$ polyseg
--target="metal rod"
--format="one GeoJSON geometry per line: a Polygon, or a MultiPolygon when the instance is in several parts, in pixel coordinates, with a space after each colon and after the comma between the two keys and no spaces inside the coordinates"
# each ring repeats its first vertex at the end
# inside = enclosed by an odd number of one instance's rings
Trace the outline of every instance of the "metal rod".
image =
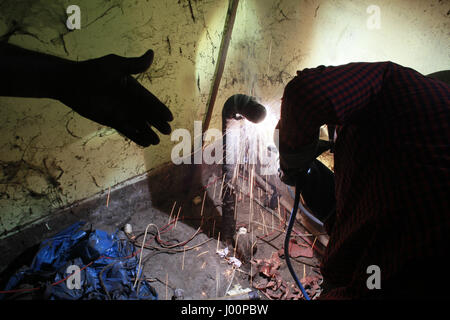
{"type": "Polygon", "coordinates": [[[203,126],[203,134],[208,129],[210,122],[216,98],[223,72],[226,60],[229,45],[236,16],[237,8],[240,0],[229,0],[229,4],[223,32],[222,40],[220,49],[218,62],[216,66],[215,77],[208,103],[208,107],[207,109],[203,126]]]}

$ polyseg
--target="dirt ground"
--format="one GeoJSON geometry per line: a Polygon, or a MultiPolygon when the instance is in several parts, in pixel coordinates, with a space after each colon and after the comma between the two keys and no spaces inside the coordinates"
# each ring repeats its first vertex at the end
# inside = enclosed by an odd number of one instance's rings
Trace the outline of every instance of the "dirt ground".
{"type": "MultiPolygon", "coordinates": [[[[229,253],[225,258],[216,252],[226,248],[226,244],[220,239],[221,223],[221,195],[229,191],[222,183],[221,166],[170,165],[138,183],[103,194],[100,198],[64,210],[50,219],[30,228],[11,239],[2,242],[1,249],[5,257],[2,278],[3,283],[10,272],[26,260],[19,253],[39,244],[39,242],[78,220],[89,221],[95,228],[112,232],[129,224],[132,228],[130,239],[140,248],[147,227],[147,233],[142,258],[144,274],[147,280],[156,291],[160,300],[172,299],[177,292],[179,299],[249,299],[249,294],[260,299],[303,299],[302,295],[295,285],[284,258],[283,247],[286,226],[290,213],[281,205],[272,209],[268,208],[265,191],[257,186],[253,187],[253,199],[249,198],[245,183],[237,194],[236,209],[236,228],[245,227],[247,231],[240,240],[247,239],[253,248],[245,260],[240,254],[240,248],[228,247],[229,253]],[[233,258],[240,258],[241,265],[233,264],[233,258]],[[154,240],[158,233],[159,241],[154,240]]],[[[321,290],[321,277],[318,264],[324,246],[297,221],[292,236],[291,259],[293,267],[312,298],[319,297],[321,290]]]]}
{"type": "MultiPolygon", "coordinates": [[[[240,240],[247,238],[254,247],[249,260],[239,255],[240,247],[228,246],[229,257],[239,257],[242,265],[238,268],[226,258],[221,256],[216,252],[226,248],[226,244],[220,239],[221,209],[221,195],[228,191],[222,184],[221,170],[217,167],[198,167],[196,172],[188,174],[187,178],[191,178],[195,181],[200,180],[200,184],[179,192],[165,192],[159,197],[154,193],[153,199],[157,207],[165,209],[161,212],[152,208],[138,212],[132,216],[128,223],[132,226],[136,242],[141,245],[145,228],[150,224],[154,224],[165,231],[159,238],[169,244],[184,243],[180,246],[176,246],[177,252],[164,252],[149,249],[144,252],[143,259],[147,261],[144,268],[144,273],[158,293],[160,299],[172,299],[176,289],[181,289],[185,299],[222,299],[231,294],[246,293],[245,288],[257,292],[260,299],[297,299],[302,297],[289,272],[282,252],[286,226],[289,213],[281,206],[270,212],[259,205],[244,194],[238,193],[236,204],[236,228],[245,227],[247,231],[240,240]]],[[[306,253],[291,259],[294,268],[299,278],[310,284],[312,296],[317,297],[320,293],[320,278],[319,264],[320,254],[314,250],[310,250],[315,238],[298,222],[294,228],[300,235],[294,233],[292,237],[306,253]]],[[[168,184],[165,179],[160,180],[154,179],[151,184],[151,189],[158,189],[158,184],[168,184]]],[[[263,191],[255,186],[255,199],[264,197],[263,191]]],[[[151,237],[156,236],[156,227],[150,225],[151,237]]]]}

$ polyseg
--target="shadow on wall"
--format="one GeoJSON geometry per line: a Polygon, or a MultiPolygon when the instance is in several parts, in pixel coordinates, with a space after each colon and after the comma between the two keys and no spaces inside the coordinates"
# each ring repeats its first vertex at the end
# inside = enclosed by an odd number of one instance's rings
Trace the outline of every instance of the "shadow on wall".
{"type": "MultiPolygon", "coordinates": [[[[166,213],[171,222],[179,220],[195,229],[201,228],[202,232],[212,237],[217,237],[221,229],[221,204],[219,200],[221,178],[221,165],[189,164],[168,164],[168,165],[158,169],[152,174],[148,180],[149,193],[151,197],[151,203],[152,207],[166,213]]],[[[193,159],[193,155],[187,157],[193,159]]]]}
{"type": "MultiPolygon", "coordinates": [[[[205,22],[212,9],[220,9],[216,1],[146,2],[126,3],[120,0],[104,1],[81,0],[77,3],[81,9],[81,30],[69,31],[66,27],[66,5],[57,2],[25,0],[21,2],[6,0],[0,2],[0,37],[24,48],[59,56],[71,60],[85,60],[113,53],[124,56],[139,56],[149,47],[155,50],[155,61],[149,71],[138,76],[139,81],[171,108],[175,118],[173,127],[190,127],[193,119],[200,119],[204,107],[199,101],[202,93],[209,91],[200,85],[208,82],[196,68],[195,62],[200,34],[206,30],[211,52],[205,55],[206,60],[218,52],[216,44],[217,32],[205,22]]],[[[117,134],[115,130],[101,126],[75,114],[68,108],[53,100],[39,99],[0,98],[0,148],[1,152],[0,199],[0,238],[15,232],[62,207],[102,192],[107,192],[109,187],[158,167],[170,159],[170,137],[161,137],[161,143],[144,151],[117,134]]]]}
{"type": "MultiPolygon", "coordinates": [[[[285,85],[295,75],[298,66],[308,53],[304,49],[308,44],[312,31],[312,23],[319,5],[300,1],[240,0],[225,67],[214,108],[213,117],[209,128],[221,130],[221,114],[224,102],[231,96],[239,92],[255,96],[258,101],[273,109],[274,113],[279,114],[279,105],[285,85]]],[[[188,49],[194,49],[191,54],[198,57],[194,64],[185,70],[181,78],[190,80],[183,84],[193,91],[200,91],[201,105],[187,103],[186,117],[175,122],[173,129],[182,128],[191,132],[195,121],[201,121],[206,111],[210,88],[214,81],[211,69],[205,67],[205,62],[209,63],[210,58],[213,65],[217,63],[220,45],[220,36],[213,44],[211,40],[212,29],[221,36],[224,23],[224,18],[218,20],[218,16],[224,17],[226,13],[226,6],[211,9],[209,16],[215,16],[205,30],[199,29],[201,36],[194,48],[183,48],[183,52],[188,49]],[[207,60],[203,58],[209,50],[214,50],[207,60]],[[183,126],[177,126],[181,122],[183,126]]],[[[162,181],[150,180],[149,185],[153,205],[169,215],[177,196],[187,199],[187,206],[194,196],[203,196],[202,186],[206,185],[213,174],[222,176],[220,166],[203,164],[201,165],[169,165],[167,180],[162,181]]],[[[151,147],[144,152],[147,171],[152,169],[151,155],[156,149],[151,147]]],[[[213,216],[220,214],[209,191],[206,197],[206,206],[212,203],[213,216]]],[[[198,9],[202,4],[192,1],[193,16],[198,17],[205,13],[198,9]]],[[[175,119],[183,114],[174,114],[175,119]]],[[[195,24],[201,24],[198,18],[195,24]]],[[[172,48],[177,46],[172,41],[172,48]]]]}
{"type": "MultiPolygon", "coordinates": [[[[213,81],[214,70],[219,52],[221,37],[228,5],[228,1],[188,1],[178,2],[177,9],[183,12],[183,20],[178,22],[177,34],[163,34],[163,40],[167,45],[167,51],[161,54],[160,59],[164,60],[166,65],[172,64],[178,70],[172,87],[161,93],[158,97],[168,105],[174,116],[174,120],[171,124],[172,133],[177,129],[185,129],[189,134],[190,141],[186,141],[192,148],[195,137],[194,122],[203,120],[209,95],[209,91],[213,81]]],[[[220,219],[220,214],[214,202],[209,196],[205,196],[204,207],[205,217],[201,217],[201,205],[193,203],[193,199],[197,197],[203,198],[206,182],[201,174],[206,171],[211,173],[221,169],[216,166],[210,166],[199,164],[173,164],[171,158],[172,148],[181,141],[174,141],[147,148],[143,151],[146,171],[150,171],[150,177],[148,181],[149,190],[153,207],[175,217],[180,213],[180,219],[192,227],[197,228],[202,224],[202,231],[213,236],[218,234],[213,230],[214,220],[220,219]],[[162,167],[158,167],[158,158],[162,159],[165,163],[162,167]]],[[[191,158],[188,162],[193,163],[194,154],[180,154],[181,157],[191,158]]],[[[172,138],[159,135],[162,142],[172,138]]],[[[219,221],[215,222],[219,227],[219,221]]],[[[155,79],[159,81],[164,79],[155,79]]]]}

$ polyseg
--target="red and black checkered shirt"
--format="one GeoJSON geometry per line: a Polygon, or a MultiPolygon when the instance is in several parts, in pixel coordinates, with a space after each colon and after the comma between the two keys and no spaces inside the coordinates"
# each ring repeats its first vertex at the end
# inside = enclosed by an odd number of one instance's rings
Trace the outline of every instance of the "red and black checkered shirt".
{"type": "Polygon", "coordinates": [[[335,287],[325,297],[334,298],[360,298],[377,294],[395,297],[400,294],[425,296],[448,280],[448,271],[443,258],[450,254],[450,131],[450,87],[445,83],[425,76],[412,69],[390,62],[374,63],[352,63],[340,66],[320,67],[301,71],[286,85],[281,108],[281,118],[279,122],[280,153],[293,153],[304,145],[311,143],[318,134],[319,127],[324,124],[333,124],[338,126],[334,160],[336,191],[336,220],[332,229],[327,230],[331,237],[321,267],[324,278],[335,287]],[[381,271],[381,290],[368,290],[366,282],[370,275],[366,269],[371,265],[377,265],[381,271]],[[412,292],[407,290],[426,290],[428,284],[429,292],[412,292]]]}

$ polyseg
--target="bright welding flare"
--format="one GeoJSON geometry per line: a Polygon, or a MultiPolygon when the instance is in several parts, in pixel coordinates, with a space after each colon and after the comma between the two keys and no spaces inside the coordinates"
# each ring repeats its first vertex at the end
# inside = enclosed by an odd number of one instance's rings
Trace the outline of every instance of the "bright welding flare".
{"type": "MultiPolygon", "coordinates": [[[[233,139],[235,144],[234,149],[237,153],[237,164],[244,164],[244,171],[249,172],[249,166],[258,164],[261,164],[261,175],[267,175],[276,174],[278,170],[278,155],[277,151],[278,141],[276,141],[278,136],[275,132],[275,128],[278,120],[274,113],[271,109],[266,107],[267,113],[263,121],[259,123],[254,123],[244,118],[240,123],[239,132],[239,139],[233,139]]],[[[232,181],[235,182],[235,175],[239,173],[239,169],[235,167],[235,174],[232,181]]]]}

